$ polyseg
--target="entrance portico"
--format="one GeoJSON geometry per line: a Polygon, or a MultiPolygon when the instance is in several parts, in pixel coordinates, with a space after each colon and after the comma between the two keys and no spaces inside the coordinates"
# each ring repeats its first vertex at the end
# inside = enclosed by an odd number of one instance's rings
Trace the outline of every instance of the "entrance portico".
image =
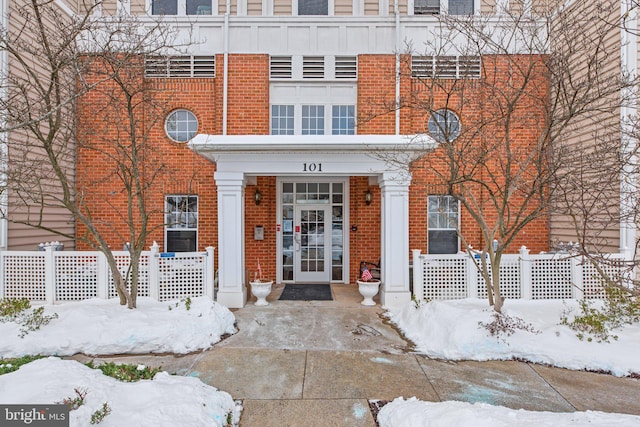
{"type": "Polygon", "coordinates": [[[245,217],[244,194],[245,186],[257,176],[275,176],[282,179],[301,180],[337,180],[354,176],[367,176],[371,185],[379,185],[381,194],[381,302],[387,306],[397,306],[410,301],[409,275],[409,187],[411,180],[407,165],[411,159],[433,147],[432,140],[398,136],[262,136],[234,136],[198,135],[189,144],[193,150],[216,164],[215,179],[218,191],[218,287],[218,302],[232,308],[242,308],[247,302],[244,237],[245,217]],[[399,161],[400,155],[405,156],[405,161],[399,161]],[[391,158],[392,162],[384,160],[391,158]]]}

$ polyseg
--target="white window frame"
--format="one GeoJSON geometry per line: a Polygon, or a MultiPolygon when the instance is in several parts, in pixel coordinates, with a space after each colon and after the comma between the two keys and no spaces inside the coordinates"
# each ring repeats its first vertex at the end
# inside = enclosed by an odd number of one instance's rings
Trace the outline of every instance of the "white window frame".
{"type": "MultiPolygon", "coordinates": [[[[427,17],[433,15],[427,14],[414,14],[415,6],[415,0],[409,0],[408,10],[410,15],[423,16],[427,17]]],[[[440,9],[439,14],[447,14],[449,7],[449,0],[440,0],[440,9]]],[[[480,14],[480,0],[472,0],[473,4],[473,14],[480,14]]]]}
{"type": "MultiPolygon", "coordinates": [[[[433,112],[428,119],[427,127],[429,135],[435,140],[439,142],[451,142],[458,138],[460,134],[462,126],[459,116],[452,110],[446,108],[442,108],[433,112]],[[449,136],[449,140],[445,140],[446,130],[443,135],[441,131],[447,122],[446,118],[443,123],[435,117],[442,118],[446,116],[455,117],[457,125],[457,132],[453,133],[449,136]],[[432,130],[432,122],[435,127],[432,130]]],[[[450,121],[449,126],[451,126],[452,121],[450,121]]]]}
{"type": "Polygon", "coordinates": [[[199,234],[199,199],[198,195],[190,194],[168,194],[164,196],[165,211],[164,226],[164,247],[166,252],[168,250],[169,240],[169,233],[176,231],[186,231],[195,232],[195,246],[194,251],[197,251],[199,234]],[[194,196],[196,209],[195,214],[195,227],[189,227],[189,221],[186,222],[186,226],[181,226],[185,223],[181,222],[178,226],[170,221],[173,214],[184,215],[194,214],[193,212],[180,210],[176,211],[170,211],[169,198],[185,198],[187,199],[194,196]]]}
{"type": "MultiPolygon", "coordinates": [[[[198,14],[192,15],[187,15],[186,10],[186,6],[187,0],[176,0],[177,4],[177,11],[176,15],[166,15],[169,16],[208,16],[217,15],[217,8],[218,4],[216,0],[211,0],[211,14],[196,15],[198,14]]],[[[151,16],[163,16],[161,15],[153,15],[153,0],[147,0],[147,4],[146,6],[147,10],[147,14],[151,16]]]]}
{"type": "Polygon", "coordinates": [[[355,110],[356,106],[351,104],[335,104],[331,106],[331,122],[330,126],[332,135],[355,135],[356,126],[355,125],[355,110]],[[347,123],[347,128],[343,129],[339,127],[335,128],[333,124],[334,119],[338,118],[338,122],[343,116],[340,115],[340,110],[338,116],[335,115],[335,109],[341,110],[343,106],[347,108],[347,113],[350,106],[354,114],[350,117],[347,114],[346,118],[348,122],[347,123]],[[336,130],[340,130],[340,132],[336,132],[336,130]],[[346,133],[342,132],[346,130],[346,133]]]}
{"type": "Polygon", "coordinates": [[[328,4],[328,10],[327,15],[299,15],[298,10],[299,9],[298,4],[298,0],[292,0],[292,12],[293,16],[311,16],[309,17],[317,16],[334,16],[334,0],[327,0],[328,4]]]}
{"type": "Polygon", "coordinates": [[[337,103],[333,104],[305,103],[294,103],[284,104],[279,103],[270,105],[270,134],[274,135],[272,126],[272,114],[274,105],[287,106],[294,106],[294,135],[303,135],[302,122],[303,106],[316,106],[324,108],[324,126],[322,135],[335,135],[333,132],[333,106],[348,106],[353,107],[354,112],[353,121],[353,132],[351,135],[357,134],[357,129],[355,122],[357,116],[356,105],[354,104],[337,103]]]}
{"type": "MultiPolygon", "coordinates": [[[[187,109],[179,108],[181,109],[176,109],[170,112],[167,116],[165,120],[165,132],[167,136],[173,141],[180,143],[185,143],[192,139],[197,133],[199,127],[199,123],[196,115],[191,111],[187,109]],[[195,121],[196,126],[195,130],[192,135],[188,138],[184,140],[175,138],[178,135],[172,135],[168,127],[169,119],[173,116],[179,112],[186,112],[192,116],[195,121]]],[[[190,119],[185,121],[183,120],[176,122],[179,123],[193,123],[194,121],[190,119]]],[[[177,130],[175,132],[183,132],[177,130]]]]}
{"type": "Polygon", "coordinates": [[[448,195],[427,195],[427,231],[428,253],[431,253],[431,240],[428,235],[432,231],[453,231],[456,235],[456,249],[454,253],[458,253],[460,246],[460,239],[457,231],[460,229],[460,202],[455,197],[448,195]],[[438,211],[434,212],[430,210],[431,204],[431,198],[436,198],[440,199],[445,198],[449,199],[449,203],[446,204],[449,206],[451,200],[455,200],[457,205],[456,216],[457,219],[456,224],[449,227],[444,227],[440,226],[436,227],[431,227],[430,214],[445,214],[447,217],[447,222],[451,223],[449,215],[454,212],[450,210],[442,211],[440,208],[440,204],[438,201],[438,211]]]}
{"type": "MultiPolygon", "coordinates": [[[[285,104],[271,104],[270,107],[270,135],[288,135],[295,134],[295,122],[296,124],[295,105],[285,104]],[[274,107],[281,107],[278,109],[282,109],[282,107],[292,107],[291,110],[293,114],[290,116],[287,115],[285,116],[278,115],[279,121],[283,118],[287,121],[290,117],[293,121],[293,128],[291,128],[291,133],[283,133],[279,132],[274,134],[273,122],[274,118],[273,113],[274,107]]],[[[284,128],[288,131],[290,128],[284,128]]],[[[282,130],[283,128],[279,128],[277,129],[282,130]]]]}

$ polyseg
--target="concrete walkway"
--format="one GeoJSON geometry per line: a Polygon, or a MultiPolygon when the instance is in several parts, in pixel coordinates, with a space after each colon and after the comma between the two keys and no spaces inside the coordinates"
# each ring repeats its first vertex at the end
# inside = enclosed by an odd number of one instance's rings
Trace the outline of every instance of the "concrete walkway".
{"type": "Polygon", "coordinates": [[[640,415],[640,380],[554,368],[514,361],[500,362],[450,362],[430,359],[412,352],[411,347],[383,317],[380,307],[363,307],[358,303],[361,299],[354,285],[333,285],[334,301],[276,301],[283,287],[275,287],[266,307],[254,307],[251,301],[245,308],[235,311],[239,332],[207,351],[185,356],[133,356],[104,358],[124,363],[142,363],[186,375],[198,376],[204,382],[225,391],[243,402],[241,427],[298,426],[376,426],[369,407],[369,400],[392,400],[397,397],[416,397],[429,401],[455,400],[487,403],[531,410],[556,412],[592,410],[640,415]]]}

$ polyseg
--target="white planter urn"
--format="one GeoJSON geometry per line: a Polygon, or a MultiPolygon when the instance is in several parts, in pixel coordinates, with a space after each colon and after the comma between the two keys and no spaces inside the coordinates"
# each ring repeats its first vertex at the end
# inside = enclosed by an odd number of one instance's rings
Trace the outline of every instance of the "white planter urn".
{"type": "Polygon", "coordinates": [[[271,292],[273,281],[267,281],[263,280],[261,281],[250,281],[251,289],[252,294],[256,297],[257,301],[253,305],[260,306],[265,306],[270,304],[266,300],[266,298],[271,292]]]}
{"type": "Polygon", "coordinates": [[[381,282],[378,280],[366,281],[357,280],[358,289],[363,298],[362,305],[369,306],[374,306],[377,304],[373,301],[373,297],[377,294],[379,290],[379,286],[381,282]]]}

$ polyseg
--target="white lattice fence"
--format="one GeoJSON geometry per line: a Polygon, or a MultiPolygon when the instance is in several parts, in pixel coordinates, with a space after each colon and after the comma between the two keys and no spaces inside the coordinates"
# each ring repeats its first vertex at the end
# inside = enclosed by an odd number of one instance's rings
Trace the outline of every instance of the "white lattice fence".
{"type": "Polygon", "coordinates": [[[574,275],[572,269],[571,259],[565,256],[553,255],[539,255],[529,258],[531,273],[531,299],[570,299],[574,297],[573,292],[574,275]]]}
{"type": "MultiPolygon", "coordinates": [[[[500,282],[500,289],[501,295],[509,299],[518,299],[522,298],[522,290],[520,284],[521,280],[520,259],[518,255],[504,255],[500,267],[500,274],[499,278],[500,282]]],[[[475,271],[477,276],[477,296],[484,299],[488,297],[486,282],[482,276],[482,272],[479,269],[475,268],[471,271],[475,271]]],[[[491,274],[491,266],[487,265],[490,276],[491,274]]]]}
{"type": "MultiPolygon", "coordinates": [[[[146,251],[141,254],[139,261],[138,294],[138,296],[145,297],[150,296],[149,287],[149,260],[151,253],[146,251]]],[[[130,258],[128,252],[123,252],[114,254],[118,269],[123,277],[127,277],[129,273],[130,258]]],[[[108,269],[108,294],[109,298],[113,298],[117,297],[117,293],[111,269],[108,269]]],[[[130,292],[130,276],[127,280],[127,288],[130,292]]]]}
{"type": "Polygon", "coordinates": [[[98,253],[58,252],[53,252],[55,259],[55,301],[76,301],[96,297],[98,296],[98,253]]]}
{"type": "Polygon", "coordinates": [[[414,292],[423,299],[460,299],[468,297],[467,288],[467,263],[465,258],[453,255],[453,256],[442,255],[437,258],[425,258],[422,267],[419,281],[414,280],[414,292]]]}
{"type": "MultiPolygon", "coordinates": [[[[48,248],[44,251],[0,251],[0,298],[26,298],[32,301],[52,303],[66,301],[76,301],[95,297],[102,298],[113,298],[117,296],[112,275],[105,256],[99,252],[57,251],[48,248]]],[[[159,253],[157,246],[153,246],[151,251],[143,251],[139,264],[139,277],[138,296],[149,296],[162,301],[207,295],[214,298],[214,267],[213,263],[214,249],[209,247],[205,253],[159,253]]],[[[126,276],[130,261],[128,251],[114,252],[119,271],[126,276]]]]}
{"type": "Polygon", "coordinates": [[[162,257],[158,260],[159,266],[159,298],[161,301],[178,299],[204,295],[205,263],[207,257],[200,254],[179,255],[174,257],[162,257]]]}
{"type": "Polygon", "coordinates": [[[6,298],[26,298],[32,301],[46,301],[45,264],[45,253],[41,252],[16,252],[8,254],[4,254],[1,259],[1,268],[0,273],[2,278],[0,286],[0,295],[6,298]]]}
{"type": "MultiPolygon", "coordinates": [[[[529,255],[528,250],[522,248],[519,254],[507,254],[502,257],[500,271],[500,294],[509,299],[568,299],[585,297],[590,298],[603,298],[601,279],[593,263],[565,254],[549,254],[529,255]]],[[[416,250],[413,255],[413,286],[415,297],[419,299],[456,299],[468,297],[487,298],[487,290],[484,279],[472,258],[465,253],[454,255],[422,255],[416,250]]],[[[609,260],[603,261],[600,266],[610,278],[619,278],[624,270],[624,263],[620,261],[620,255],[612,254],[609,260]]]]}

